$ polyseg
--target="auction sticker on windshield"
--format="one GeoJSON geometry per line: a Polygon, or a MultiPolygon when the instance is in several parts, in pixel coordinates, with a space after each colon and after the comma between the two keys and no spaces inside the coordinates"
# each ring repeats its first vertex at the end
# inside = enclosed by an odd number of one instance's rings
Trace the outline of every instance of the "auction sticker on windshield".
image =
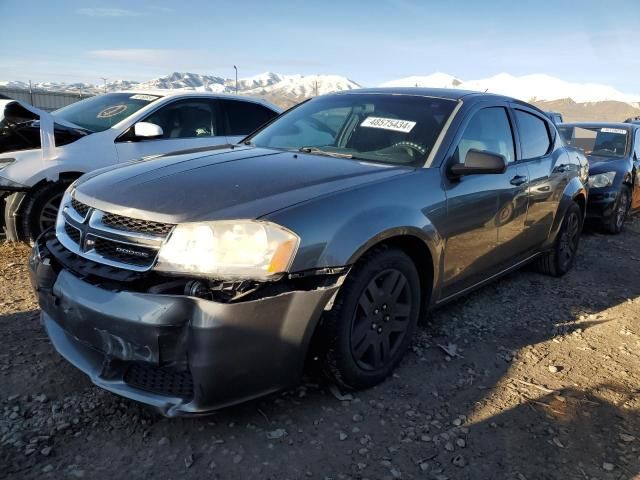
{"type": "Polygon", "coordinates": [[[623,134],[623,135],[627,133],[627,131],[623,129],[609,128],[602,128],[600,131],[604,133],[608,133],[623,134]]]}
{"type": "Polygon", "coordinates": [[[130,99],[136,100],[140,100],[151,101],[155,100],[158,98],[157,96],[141,94],[136,94],[130,97],[130,99]]]}
{"type": "Polygon", "coordinates": [[[363,127],[376,128],[395,131],[406,133],[410,132],[416,124],[416,122],[406,120],[377,117],[368,117],[359,125],[363,127]]]}

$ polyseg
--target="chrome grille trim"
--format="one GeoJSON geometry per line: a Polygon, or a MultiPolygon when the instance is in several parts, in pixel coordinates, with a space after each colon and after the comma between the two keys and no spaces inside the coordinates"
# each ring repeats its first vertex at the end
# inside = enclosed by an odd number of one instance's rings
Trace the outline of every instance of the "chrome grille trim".
{"type": "Polygon", "coordinates": [[[87,206],[87,214],[82,218],[72,204],[75,200],[62,204],[56,226],[56,235],[60,243],[71,252],[95,262],[117,268],[139,272],[145,272],[151,269],[155,264],[158,252],[168,235],[157,235],[121,230],[110,227],[102,222],[105,212],[87,206]],[[136,264],[109,258],[101,254],[94,248],[96,239],[112,243],[114,248],[133,249],[139,248],[138,252],[156,252],[149,257],[148,261],[141,264],[136,260],[136,264]],[[80,243],[76,242],[67,232],[67,228],[72,228],[80,232],[80,243]]]}

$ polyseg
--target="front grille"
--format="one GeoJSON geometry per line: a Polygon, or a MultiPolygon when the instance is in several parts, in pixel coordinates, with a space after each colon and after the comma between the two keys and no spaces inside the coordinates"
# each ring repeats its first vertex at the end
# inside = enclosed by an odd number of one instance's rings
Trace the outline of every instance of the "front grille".
{"type": "Polygon", "coordinates": [[[111,280],[120,283],[140,282],[143,274],[121,268],[114,267],[90,260],[72,252],[66,248],[53,236],[46,238],[40,237],[40,249],[42,250],[45,244],[47,249],[55,258],[58,263],[81,277],[92,277],[111,280]]]}
{"type": "Polygon", "coordinates": [[[64,227],[67,234],[76,244],[80,244],[81,233],[79,230],[67,223],[66,223],[64,227]]]}
{"type": "Polygon", "coordinates": [[[169,369],[151,365],[134,363],[128,369],[123,380],[130,386],[151,392],[171,396],[176,396],[185,399],[189,399],[193,398],[193,380],[189,371],[176,371],[169,369]]]}
{"type": "Polygon", "coordinates": [[[103,224],[115,229],[139,233],[143,233],[155,235],[161,235],[165,236],[170,232],[174,225],[172,224],[151,221],[136,219],[110,213],[105,213],[102,219],[103,224]]]}
{"type": "Polygon", "coordinates": [[[86,216],[90,208],[89,206],[82,203],[78,201],[74,198],[72,198],[71,201],[71,207],[84,219],[86,216]]]}
{"type": "Polygon", "coordinates": [[[139,245],[132,245],[113,241],[101,238],[95,238],[93,247],[98,254],[107,259],[132,265],[143,266],[147,266],[151,264],[155,258],[157,251],[153,249],[139,245]]]}

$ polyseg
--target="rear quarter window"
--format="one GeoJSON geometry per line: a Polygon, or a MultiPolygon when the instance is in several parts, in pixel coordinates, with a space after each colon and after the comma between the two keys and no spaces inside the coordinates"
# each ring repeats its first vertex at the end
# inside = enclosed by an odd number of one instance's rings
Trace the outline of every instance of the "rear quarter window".
{"type": "Polygon", "coordinates": [[[223,118],[225,118],[226,130],[227,135],[237,136],[238,135],[248,135],[276,116],[278,114],[259,104],[234,100],[223,100],[220,102],[223,118]]]}

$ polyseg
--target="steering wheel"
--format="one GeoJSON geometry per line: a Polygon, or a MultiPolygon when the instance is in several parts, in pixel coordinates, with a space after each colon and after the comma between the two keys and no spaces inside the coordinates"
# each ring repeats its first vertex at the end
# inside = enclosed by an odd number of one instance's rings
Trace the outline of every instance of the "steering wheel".
{"type": "Polygon", "coordinates": [[[404,149],[413,157],[416,152],[420,155],[424,156],[426,153],[426,149],[422,146],[416,143],[407,141],[401,141],[392,145],[391,148],[400,148],[404,149]]]}

